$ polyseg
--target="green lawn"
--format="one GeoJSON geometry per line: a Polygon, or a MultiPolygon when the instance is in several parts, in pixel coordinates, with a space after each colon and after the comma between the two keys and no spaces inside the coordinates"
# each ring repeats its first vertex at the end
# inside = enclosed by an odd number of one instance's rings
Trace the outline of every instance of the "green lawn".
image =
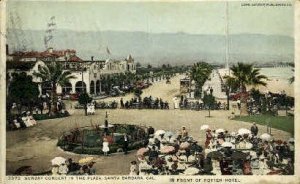
{"type": "Polygon", "coordinates": [[[255,122],[258,124],[263,125],[267,125],[268,123],[269,122],[272,128],[274,128],[288,132],[294,135],[294,117],[288,116],[281,116],[263,115],[257,115],[253,116],[247,116],[235,117],[234,120],[238,120],[248,122],[255,122]]]}

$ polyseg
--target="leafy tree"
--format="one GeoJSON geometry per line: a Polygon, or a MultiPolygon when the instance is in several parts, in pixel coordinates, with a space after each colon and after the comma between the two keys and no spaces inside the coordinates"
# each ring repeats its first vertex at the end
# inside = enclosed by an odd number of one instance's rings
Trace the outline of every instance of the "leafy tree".
{"type": "Polygon", "coordinates": [[[140,68],[141,67],[141,63],[139,62],[136,63],[136,68],[140,68]]]}
{"type": "Polygon", "coordinates": [[[242,93],[241,98],[241,115],[248,115],[247,106],[247,94],[246,96],[247,90],[247,85],[256,86],[260,85],[264,86],[268,85],[266,84],[265,80],[269,79],[264,75],[260,75],[260,69],[254,68],[252,64],[247,64],[238,62],[235,66],[234,64],[230,69],[232,72],[232,76],[225,77],[227,81],[231,81],[232,84],[238,86],[240,92],[242,93]]]}
{"type": "Polygon", "coordinates": [[[57,101],[57,93],[56,93],[58,85],[63,86],[68,83],[70,79],[74,79],[76,77],[72,75],[70,71],[66,70],[65,71],[61,63],[55,62],[51,62],[51,63],[45,66],[40,67],[38,72],[34,72],[33,75],[39,78],[44,82],[46,83],[50,83],[52,87],[51,93],[51,97],[52,105],[50,108],[50,115],[53,115],[57,113],[57,105],[56,107],[57,101]]]}
{"type": "Polygon", "coordinates": [[[80,94],[80,95],[78,99],[78,103],[84,106],[85,116],[87,116],[87,104],[90,103],[91,103],[92,99],[87,93],[84,93],[80,94]]]}
{"type": "Polygon", "coordinates": [[[209,106],[208,107],[209,116],[207,117],[211,117],[210,115],[210,111],[213,106],[214,105],[216,101],[215,102],[215,97],[211,94],[213,93],[208,94],[205,92],[203,97],[202,100],[205,106],[209,106]]]}
{"type": "Polygon", "coordinates": [[[148,64],[147,67],[149,69],[153,68],[152,67],[152,65],[148,64]]]}
{"type": "MultiPolygon", "coordinates": [[[[33,82],[32,81],[32,76],[27,75],[25,72],[21,72],[23,73],[13,73],[12,76],[12,80],[10,83],[8,90],[8,95],[7,99],[8,103],[8,106],[11,107],[12,103],[16,103],[20,105],[19,106],[18,110],[20,114],[23,106],[27,106],[31,112],[32,110],[33,105],[38,99],[39,91],[38,86],[39,85],[33,82]]],[[[7,112],[10,112],[11,108],[7,109],[10,110],[7,112]]]]}

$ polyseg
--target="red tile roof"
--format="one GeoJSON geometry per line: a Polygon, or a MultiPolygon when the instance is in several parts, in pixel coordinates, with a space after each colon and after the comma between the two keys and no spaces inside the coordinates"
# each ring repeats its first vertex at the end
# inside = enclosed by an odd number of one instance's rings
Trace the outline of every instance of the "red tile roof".
{"type": "Polygon", "coordinates": [[[41,52],[34,51],[24,52],[16,52],[11,55],[13,56],[17,56],[23,58],[39,58],[54,57],[58,58],[59,57],[63,57],[68,53],[74,54],[74,56],[71,56],[70,61],[82,61],[79,57],[75,56],[76,52],[75,50],[71,49],[68,49],[64,50],[53,50],[51,53],[49,50],[41,52]]]}
{"type": "Polygon", "coordinates": [[[83,61],[83,60],[79,58],[80,57],[73,55],[75,56],[71,56],[68,61],[74,62],[78,62],[83,61]]]}

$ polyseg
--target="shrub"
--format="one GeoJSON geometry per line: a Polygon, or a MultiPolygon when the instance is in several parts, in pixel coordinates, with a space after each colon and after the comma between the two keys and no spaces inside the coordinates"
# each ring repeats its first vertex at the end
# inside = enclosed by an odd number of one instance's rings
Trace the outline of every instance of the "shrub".
{"type": "Polygon", "coordinates": [[[61,113],[56,114],[52,116],[49,116],[49,114],[33,114],[33,118],[36,120],[43,120],[52,119],[61,118],[68,117],[70,114],[66,111],[67,112],[63,114],[61,113]]]}

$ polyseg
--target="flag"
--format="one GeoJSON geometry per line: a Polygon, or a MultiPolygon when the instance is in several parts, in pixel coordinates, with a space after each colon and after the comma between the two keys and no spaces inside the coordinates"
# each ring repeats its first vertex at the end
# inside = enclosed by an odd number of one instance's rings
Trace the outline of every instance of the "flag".
{"type": "Polygon", "coordinates": [[[106,49],[107,54],[111,55],[109,54],[111,54],[109,49],[108,48],[107,46],[106,49]]]}

